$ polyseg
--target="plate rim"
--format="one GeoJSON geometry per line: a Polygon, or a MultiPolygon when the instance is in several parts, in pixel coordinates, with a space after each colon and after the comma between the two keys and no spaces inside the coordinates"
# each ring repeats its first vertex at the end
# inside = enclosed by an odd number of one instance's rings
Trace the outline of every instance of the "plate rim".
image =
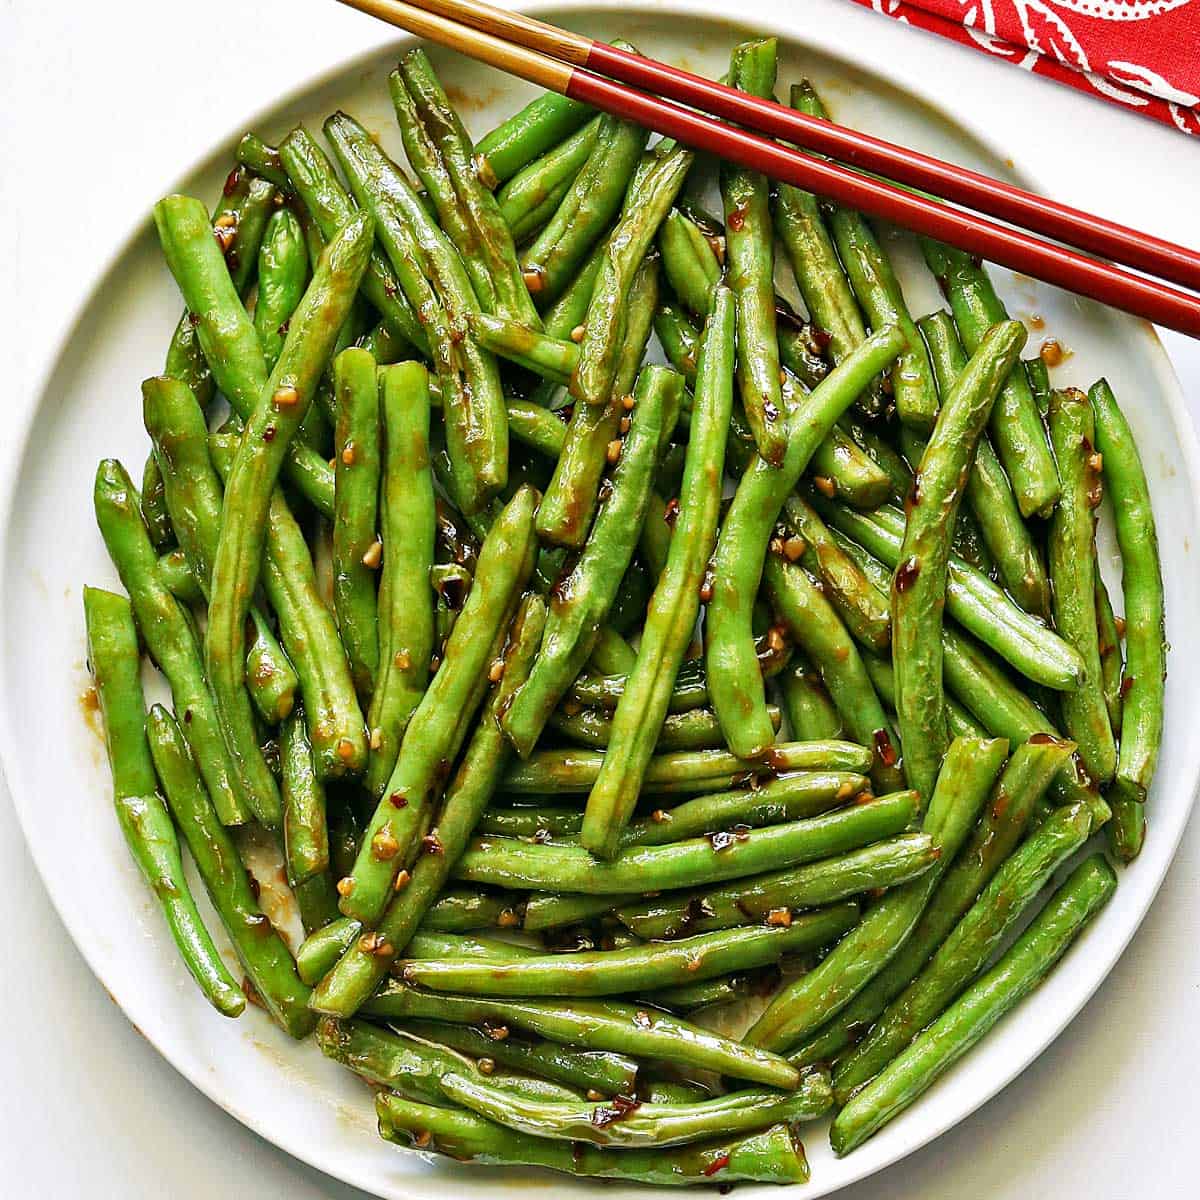
{"type": "MultiPolygon", "coordinates": [[[[745,18],[732,16],[712,0],[639,0],[525,0],[518,7],[532,15],[556,12],[581,16],[608,13],[655,18],[668,6],[736,28],[777,35],[889,84],[961,130],[996,159],[1012,163],[989,128],[968,113],[950,111],[922,80],[905,69],[889,73],[799,26],[798,17],[751,2],[745,18]]],[[[1200,784],[1200,748],[1198,744],[1185,765],[1191,792],[1161,870],[1136,913],[1126,913],[1124,934],[1092,952],[1102,967],[1080,993],[1015,1060],[962,1105],[935,1123],[926,1123],[918,1135],[874,1161],[865,1156],[861,1167],[834,1189],[852,1186],[918,1151],[973,1114],[1021,1075],[1067,1028],[1110,975],[1154,903],[1195,810],[1200,784]]],[[[18,470],[59,363],[94,302],[98,287],[148,228],[149,217],[132,218],[111,249],[93,265],[41,363],[34,366],[30,391],[33,400],[18,417],[11,441],[12,464],[0,491],[0,632],[8,627],[8,579],[4,577],[14,534],[11,517],[17,502],[18,470]]],[[[119,981],[109,980],[96,948],[77,932],[58,893],[47,885],[44,857],[28,830],[28,790],[14,787],[16,748],[8,697],[7,654],[0,652],[0,777],[8,791],[24,842],[55,912],[87,966],[134,1027],[143,1032],[151,1023],[138,1021],[138,995],[122,996],[119,981]]],[[[393,28],[368,45],[305,77],[195,154],[158,194],[168,194],[214,159],[243,132],[295,103],[304,95],[367,67],[389,46],[401,51],[423,41],[393,28]]],[[[281,1151],[342,1183],[382,1196],[377,1179],[360,1176],[348,1163],[334,1169],[324,1164],[318,1151],[225,1096],[203,1074],[177,1061],[158,1037],[143,1033],[158,1054],[180,1075],[218,1107],[281,1151]]],[[[1142,323],[1155,364],[1155,380],[1170,415],[1189,492],[1195,526],[1200,530],[1200,435],[1191,419],[1174,366],[1153,325],[1142,323]]],[[[1011,165],[1010,172],[1022,186],[1036,189],[1036,174],[1011,165]]],[[[406,1181],[385,1194],[423,1197],[423,1191],[409,1189],[406,1181]]],[[[853,22],[854,7],[835,9],[853,22]]]]}

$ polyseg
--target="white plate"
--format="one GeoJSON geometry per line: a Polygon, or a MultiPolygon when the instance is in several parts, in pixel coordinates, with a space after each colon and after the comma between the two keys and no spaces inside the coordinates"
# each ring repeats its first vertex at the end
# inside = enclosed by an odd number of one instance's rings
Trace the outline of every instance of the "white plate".
{"type": "MultiPolygon", "coordinates": [[[[254,1009],[238,1023],[219,1020],[201,999],[184,972],[122,844],[108,801],[109,781],[101,746],[79,705],[85,677],[80,597],[82,583],[116,584],[91,516],[91,481],[96,459],[114,453],[139,470],[147,448],[139,417],[138,382],[158,369],[180,305],[147,221],[118,252],[87,298],[46,373],[37,403],[12,436],[21,448],[9,491],[0,502],[5,538],[0,556],[0,744],[6,776],[35,861],[60,914],[91,967],[138,1028],[198,1088],[261,1135],[338,1178],[387,1197],[487,1196],[502,1187],[555,1186],[564,1196],[589,1186],[537,1173],[433,1166],[378,1141],[368,1091],[309,1047],[296,1047],[254,1009]]],[[[1015,315],[1044,317],[1046,331],[1074,351],[1055,381],[1084,384],[1103,372],[1113,384],[1136,430],[1151,483],[1163,552],[1172,642],[1165,744],[1151,804],[1151,833],[1141,859],[1123,875],[1117,896],[1050,980],[905,1115],[845,1161],[833,1160],[818,1127],[806,1138],[814,1173],[807,1196],[823,1195],[904,1156],[967,1115],[1022,1070],[1072,1018],[1109,971],[1147,910],[1177,845],[1200,777],[1200,747],[1187,726],[1200,698],[1200,631],[1180,619],[1200,591],[1197,447],[1172,370],[1149,327],[999,272],[997,281],[1015,315]]],[[[754,28],[781,35],[781,81],[812,74],[842,120],[997,174],[1006,162],[979,133],[954,124],[924,100],[925,84],[893,59],[888,80],[838,53],[847,42],[837,10],[823,9],[821,28],[798,33],[782,5],[743,0],[739,11],[754,28]]],[[[660,11],[654,3],[597,5],[591,18],[575,7],[564,23],[608,37],[626,35],[648,53],[712,74],[721,73],[736,32],[707,0],[660,11]]],[[[275,138],[301,118],[314,127],[337,106],[354,112],[402,158],[387,99],[385,75],[403,45],[398,43],[340,66],[247,125],[275,138]]],[[[483,131],[524,99],[524,86],[457,58],[434,55],[474,131],[483,131]]],[[[229,166],[233,136],[176,187],[211,197],[229,166]]],[[[938,302],[929,278],[914,274],[909,300],[919,312],[938,302]]]]}

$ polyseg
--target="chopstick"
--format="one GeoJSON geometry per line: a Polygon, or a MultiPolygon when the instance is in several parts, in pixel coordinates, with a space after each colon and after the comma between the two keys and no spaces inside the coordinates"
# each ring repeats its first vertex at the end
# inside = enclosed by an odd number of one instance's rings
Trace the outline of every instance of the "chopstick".
{"type": "MultiPolygon", "coordinates": [[[[775,142],[669,100],[641,92],[561,59],[582,53],[575,35],[547,26],[536,35],[555,49],[555,57],[399,0],[339,0],[349,6],[524,79],[703,150],[922,234],[954,245],[971,254],[1196,337],[1200,337],[1200,297],[969,212],[914,193],[842,165],[775,142]]],[[[528,37],[532,20],[472,2],[472,8],[505,18],[501,28],[528,37]]],[[[423,0],[458,14],[461,6],[448,0],[423,0]]],[[[826,122],[814,122],[857,138],[862,136],[826,122]]],[[[1181,247],[1173,247],[1180,255],[1200,258],[1181,247]]]]}
{"type": "Polygon", "coordinates": [[[1200,289],[1200,253],[1060,203],[974,171],[758,97],[612,45],[476,0],[408,0],[409,4],[579,67],[676,101],[766,135],[782,139],[900,183],[1192,289],[1200,289]]]}

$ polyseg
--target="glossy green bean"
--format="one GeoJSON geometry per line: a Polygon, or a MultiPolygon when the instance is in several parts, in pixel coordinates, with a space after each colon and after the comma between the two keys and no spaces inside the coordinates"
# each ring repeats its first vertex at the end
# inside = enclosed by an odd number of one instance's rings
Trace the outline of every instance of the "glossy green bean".
{"type": "Polygon", "coordinates": [[[532,160],[499,187],[496,197],[500,212],[518,244],[538,234],[554,213],[591,154],[597,140],[600,118],[595,117],[532,160]]]}
{"type": "Polygon", "coordinates": [[[474,149],[480,163],[479,169],[481,177],[503,182],[513,177],[522,168],[589,121],[594,111],[585,104],[551,92],[545,92],[508,118],[476,143],[474,149]]]}
{"type": "Polygon", "coordinates": [[[326,801],[324,788],[317,775],[312,750],[305,727],[303,713],[294,713],[282,723],[279,740],[280,750],[283,816],[282,825],[285,862],[290,886],[294,887],[327,870],[330,862],[329,838],[326,823],[326,801]]]}
{"type": "Polygon", "coordinates": [[[245,1008],[245,998],[225,966],[195,906],[184,874],[176,832],[160,794],[146,734],[146,716],[140,678],[140,657],[132,607],[123,596],[85,586],[83,598],[88,647],[88,659],[105,734],[105,743],[113,781],[113,799],[117,820],[130,853],[162,913],[184,964],[211,1005],[224,1016],[237,1017],[245,1008]]]}

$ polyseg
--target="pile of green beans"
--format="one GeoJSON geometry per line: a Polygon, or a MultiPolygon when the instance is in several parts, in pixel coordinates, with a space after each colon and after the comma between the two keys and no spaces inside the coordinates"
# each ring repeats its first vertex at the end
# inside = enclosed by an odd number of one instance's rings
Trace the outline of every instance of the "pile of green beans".
{"type": "MultiPolygon", "coordinates": [[[[906,1107],[1042,979],[1113,893],[1117,876],[1101,855],[1077,856],[1101,826],[1122,863],[1141,851],[1162,732],[1166,654],[1162,576],[1148,484],[1131,427],[1109,385],[1059,389],[975,259],[926,238],[918,246],[950,309],[911,313],[887,246],[867,217],[729,163],[716,164],[717,217],[702,210],[694,152],[571,100],[544,94],[474,142],[425,52],[414,49],[387,78],[397,129],[378,135],[344,112],[325,120],[329,153],[301,126],[272,144],[248,132],[215,209],[184,195],[161,199],[153,218],[185,311],[141,400],[152,451],[139,486],[115,458],[98,464],[95,519],[126,595],[84,588],[88,659],[108,749],[117,822],[188,972],[217,1013],[238,1018],[253,998],[277,1024],[375,1086],[381,1137],[458,1160],[662,1185],[808,1180],[798,1125],[830,1113],[833,1151],[848,1154],[906,1107]],[[247,849],[271,845],[296,902],[296,929],[263,913],[247,849]],[[190,894],[184,847],[245,977],[239,986],[190,894]],[[1101,579],[1095,528],[1105,492],[1112,503],[1121,585],[1101,579]],[[166,681],[173,708],[145,706],[143,654],[166,681]],[[1037,911],[1042,890],[1063,867],[1066,880],[1037,911]]],[[[769,99],[781,73],[776,40],[760,37],[733,48],[728,83],[769,99]]],[[[803,79],[788,92],[793,107],[824,118],[817,91],[803,79]]]]}

